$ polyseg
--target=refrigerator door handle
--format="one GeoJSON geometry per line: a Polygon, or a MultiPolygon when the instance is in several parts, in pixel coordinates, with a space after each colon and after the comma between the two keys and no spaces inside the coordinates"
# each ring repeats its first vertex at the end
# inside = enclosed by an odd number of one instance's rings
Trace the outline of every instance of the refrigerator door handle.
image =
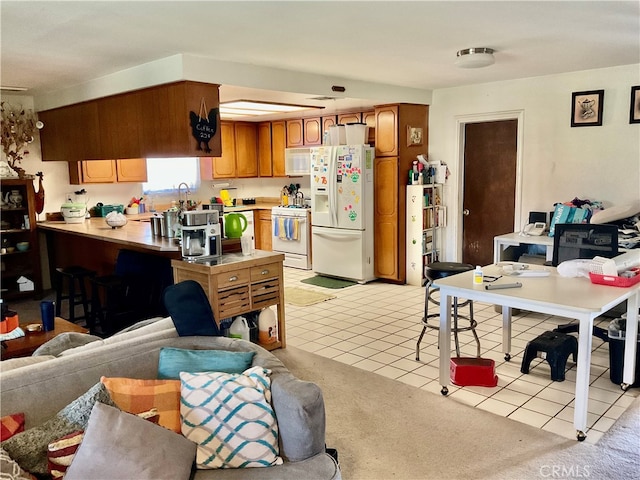
{"type": "Polygon", "coordinates": [[[361,231],[347,232],[349,231],[339,232],[335,232],[327,233],[315,231],[314,230],[313,234],[319,237],[328,238],[336,240],[341,240],[339,239],[347,240],[351,240],[355,236],[360,236],[362,232],[361,231]]]}
{"type": "Polygon", "coordinates": [[[329,185],[330,189],[329,194],[329,203],[331,219],[331,226],[336,227],[338,224],[338,217],[337,210],[338,206],[337,195],[337,147],[331,147],[329,172],[330,178],[329,185]]]}

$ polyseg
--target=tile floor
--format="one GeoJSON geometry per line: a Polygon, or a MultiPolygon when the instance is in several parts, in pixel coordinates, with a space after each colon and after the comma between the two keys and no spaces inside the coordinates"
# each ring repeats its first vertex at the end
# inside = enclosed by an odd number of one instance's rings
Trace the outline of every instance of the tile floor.
{"type": "MultiPolygon", "coordinates": [[[[299,282],[314,275],[313,272],[285,267],[285,287],[300,287],[334,295],[338,298],[304,307],[286,304],[287,345],[320,355],[412,385],[439,395],[437,331],[428,330],[422,342],[419,362],[415,360],[415,345],[421,329],[424,301],[424,288],[375,282],[338,289],[328,289],[299,282]]],[[[532,360],[529,375],[520,373],[523,352],[528,341],[560,324],[567,323],[567,319],[529,312],[514,317],[512,328],[512,360],[506,363],[502,350],[501,314],[497,313],[492,305],[474,302],[474,315],[478,323],[477,332],[480,338],[483,357],[495,360],[499,386],[493,388],[449,386],[449,398],[575,440],[573,423],[575,379],[575,365],[569,357],[565,382],[551,382],[549,364],[539,359],[532,360]]],[[[595,443],[640,393],[640,388],[631,388],[626,393],[609,379],[609,353],[607,344],[594,337],[593,344],[587,437],[586,442],[595,443]]],[[[460,336],[462,356],[476,356],[476,345],[470,332],[462,332],[460,336]]],[[[605,327],[611,319],[604,319],[598,323],[605,327]]]]}

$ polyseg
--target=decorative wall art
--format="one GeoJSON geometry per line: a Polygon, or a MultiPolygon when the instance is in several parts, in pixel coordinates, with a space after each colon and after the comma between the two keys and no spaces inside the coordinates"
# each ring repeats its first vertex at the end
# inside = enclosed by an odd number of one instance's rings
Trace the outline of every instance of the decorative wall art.
{"type": "Polygon", "coordinates": [[[423,129],[419,127],[415,127],[407,126],[407,146],[417,146],[423,144],[423,129]]]}
{"type": "Polygon", "coordinates": [[[207,109],[204,97],[201,100],[199,115],[192,111],[189,112],[190,124],[193,136],[196,140],[197,144],[197,150],[202,150],[206,153],[210,153],[211,149],[209,145],[210,140],[214,137],[217,131],[219,108],[212,108],[207,114],[207,109]]]}
{"type": "Polygon", "coordinates": [[[630,111],[630,116],[629,123],[640,123],[640,86],[631,86],[630,111]]]}
{"type": "Polygon", "coordinates": [[[602,126],[603,108],[604,90],[592,90],[594,91],[574,92],[572,95],[572,106],[571,127],[598,126],[602,126]]]}

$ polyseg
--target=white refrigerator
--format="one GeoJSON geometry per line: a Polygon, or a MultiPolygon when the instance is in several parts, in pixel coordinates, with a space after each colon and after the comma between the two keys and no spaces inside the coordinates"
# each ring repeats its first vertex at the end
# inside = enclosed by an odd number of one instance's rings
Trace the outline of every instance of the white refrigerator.
{"type": "Polygon", "coordinates": [[[363,284],[374,279],[374,205],[373,201],[374,149],[366,145],[315,146],[311,150],[311,208],[313,271],[317,274],[353,280],[363,284]]]}

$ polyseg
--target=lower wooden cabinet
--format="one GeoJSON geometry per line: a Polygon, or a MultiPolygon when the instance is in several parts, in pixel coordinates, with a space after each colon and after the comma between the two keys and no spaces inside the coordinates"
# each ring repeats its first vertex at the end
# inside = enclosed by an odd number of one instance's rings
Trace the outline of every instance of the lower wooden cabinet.
{"type": "Polygon", "coordinates": [[[255,233],[256,248],[260,250],[272,251],[272,227],[271,210],[258,210],[254,211],[255,233]]]}
{"type": "Polygon", "coordinates": [[[400,239],[398,189],[398,157],[381,157],[375,159],[374,176],[375,180],[374,191],[374,210],[375,214],[374,239],[375,275],[379,278],[400,281],[404,279],[404,254],[400,254],[400,250],[405,250],[404,239],[400,239]]]}

